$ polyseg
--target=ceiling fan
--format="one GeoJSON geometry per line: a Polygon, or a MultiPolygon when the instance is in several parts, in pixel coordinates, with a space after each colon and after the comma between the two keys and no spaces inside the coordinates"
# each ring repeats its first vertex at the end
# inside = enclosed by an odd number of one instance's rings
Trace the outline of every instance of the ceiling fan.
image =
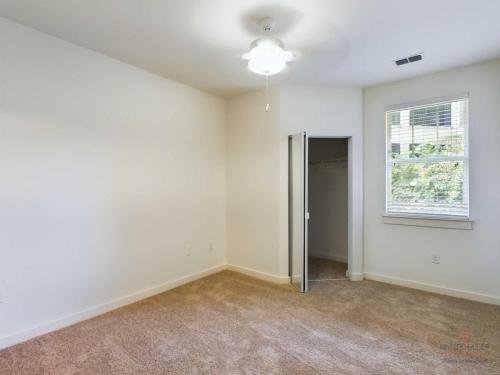
{"type": "MultiPolygon", "coordinates": [[[[244,60],[248,60],[248,69],[256,74],[268,76],[276,74],[282,71],[286,66],[288,62],[293,61],[294,57],[292,52],[285,50],[284,43],[279,39],[267,36],[256,39],[250,44],[250,51],[242,56],[244,60]]],[[[259,24],[264,32],[264,34],[269,34],[273,29],[275,25],[275,21],[271,17],[267,17],[260,20],[259,24]]]]}
{"type": "Polygon", "coordinates": [[[254,40],[250,45],[250,50],[241,57],[245,60],[248,60],[248,69],[252,72],[266,77],[266,104],[265,109],[267,113],[270,109],[270,105],[268,100],[269,76],[282,72],[286,68],[287,63],[294,60],[294,54],[286,50],[284,44],[280,39],[269,36],[275,25],[275,20],[269,17],[265,17],[258,22],[266,36],[254,40]]]}

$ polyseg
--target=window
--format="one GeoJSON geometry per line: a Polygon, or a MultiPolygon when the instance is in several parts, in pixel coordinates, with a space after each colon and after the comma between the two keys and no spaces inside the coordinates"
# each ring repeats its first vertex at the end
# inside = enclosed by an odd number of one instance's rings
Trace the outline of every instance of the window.
{"type": "Polygon", "coordinates": [[[398,112],[393,112],[391,113],[390,122],[392,126],[399,126],[400,124],[400,113],[398,112]]]}
{"type": "Polygon", "coordinates": [[[412,157],[419,157],[421,153],[420,152],[420,144],[418,143],[410,143],[409,145],[409,149],[410,153],[409,156],[412,157]]]}
{"type": "Polygon", "coordinates": [[[451,118],[452,116],[451,103],[447,103],[449,104],[444,104],[429,106],[421,108],[410,109],[410,125],[415,126],[451,126],[451,118]]]}
{"type": "Polygon", "coordinates": [[[461,98],[386,111],[387,142],[386,155],[386,214],[409,215],[437,217],[447,216],[469,218],[468,173],[468,98],[461,98]]]}
{"type": "Polygon", "coordinates": [[[400,154],[400,144],[398,143],[392,143],[392,150],[391,148],[393,155],[393,157],[395,157],[397,156],[393,154],[400,154]]]}

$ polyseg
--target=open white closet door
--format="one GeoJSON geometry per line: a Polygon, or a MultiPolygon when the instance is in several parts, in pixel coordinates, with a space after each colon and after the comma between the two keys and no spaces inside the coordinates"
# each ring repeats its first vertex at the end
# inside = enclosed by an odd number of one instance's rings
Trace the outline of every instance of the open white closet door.
{"type": "Polygon", "coordinates": [[[307,150],[308,144],[308,139],[305,132],[304,131],[289,138],[289,232],[290,254],[290,275],[292,284],[298,288],[302,292],[306,292],[308,288],[308,282],[307,278],[308,272],[307,268],[308,252],[307,244],[308,228],[307,222],[309,217],[307,189],[308,183],[308,154],[307,150]]]}

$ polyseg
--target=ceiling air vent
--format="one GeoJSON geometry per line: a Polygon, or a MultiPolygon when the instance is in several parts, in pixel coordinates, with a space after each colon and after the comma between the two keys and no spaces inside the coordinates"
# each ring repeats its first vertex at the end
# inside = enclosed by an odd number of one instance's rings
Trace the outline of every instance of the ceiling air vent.
{"type": "Polygon", "coordinates": [[[422,54],[419,54],[415,55],[395,60],[395,64],[398,66],[404,65],[410,63],[416,62],[422,60],[422,54]]]}

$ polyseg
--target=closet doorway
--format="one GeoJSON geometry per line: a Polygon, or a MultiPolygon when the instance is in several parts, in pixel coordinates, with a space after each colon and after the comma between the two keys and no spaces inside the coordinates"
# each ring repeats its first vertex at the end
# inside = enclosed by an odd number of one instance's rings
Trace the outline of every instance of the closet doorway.
{"type": "Polygon", "coordinates": [[[314,288],[314,283],[324,281],[346,280],[348,256],[348,138],[308,138],[308,208],[309,212],[308,229],[308,279],[310,288],[314,288]]]}
{"type": "Polygon", "coordinates": [[[322,282],[332,282],[340,280],[347,280],[349,252],[349,213],[350,169],[349,153],[350,138],[337,137],[309,137],[303,132],[289,138],[289,243],[290,275],[292,284],[304,292],[322,282]]]}

